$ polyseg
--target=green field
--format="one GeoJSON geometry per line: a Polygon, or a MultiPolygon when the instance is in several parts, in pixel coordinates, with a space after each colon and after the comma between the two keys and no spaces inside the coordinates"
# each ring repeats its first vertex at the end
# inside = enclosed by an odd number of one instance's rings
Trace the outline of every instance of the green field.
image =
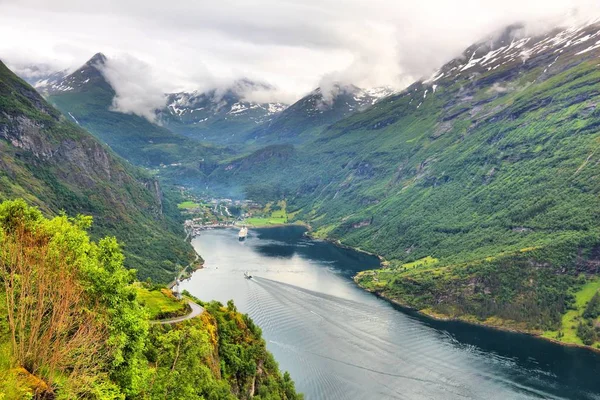
{"type": "Polygon", "coordinates": [[[575,293],[575,309],[569,310],[562,316],[561,329],[562,337],[559,336],[559,331],[545,331],[542,335],[543,337],[560,341],[566,343],[570,343],[579,345],[583,345],[582,339],[577,336],[577,327],[581,319],[581,317],[588,303],[597,291],[600,290],[600,279],[594,279],[582,286],[579,291],[575,293]]]}
{"type": "Polygon", "coordinates": [[[403,264],[399,267],[406,269],[406,270],[421,266],[436,264],[439,260],[433,257],[429,256],[428,256],[421,259],[408,263],[403,264]]]}
{"type": "Polygon", "coordinates": [[[184,210],[190,209],[194,209],[200,207],[200,204],[196,203],[192,201],[185,201],[178,204],[178,206],[179,209],[186,209],[184,210]]]}
{"type": "Polygon", "coordinates": [[[262,218],[256,217],[258,218],[249,218],[244,221],[244,223],[250,226],[255,227],[261,227],[286,224],[287,222],[287,217],[274,217],[262,218]]]}
{"type": "Polygon", "coordinates": [[[274,203],[268,203],[262,211],[260,216],[248,218],[244,221],[244,224],[254,227],[263,227],[276,225],[280,225],[288,223],[289,217],[286,209],[287,205],[285,200],[277,202],[274,206],[274,203]]]}
{"type": "Polygon", "coordinates": [[[141,287],[137,287],[137,293],[138,301],[148,310],[150,319],[159,319],[177,316],[187,313],[187,308],[185,303],[174,298],[168,289],[155,290],[151,290],[141,287]]]}

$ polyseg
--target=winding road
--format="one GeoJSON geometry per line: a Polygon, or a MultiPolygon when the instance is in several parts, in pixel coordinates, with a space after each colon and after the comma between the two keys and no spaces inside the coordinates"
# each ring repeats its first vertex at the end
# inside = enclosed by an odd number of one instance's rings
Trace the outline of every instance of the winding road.
{"type": "Polygon", "coordinates": [[[192,301],[188,299],[188,303],[191,308],[191,312],[188,314],[183,316],[172,318],[160,320],[151,321],[150,324],[173,324],[188,320],[200,315],[205,311],[203,307],[192,301]]]}

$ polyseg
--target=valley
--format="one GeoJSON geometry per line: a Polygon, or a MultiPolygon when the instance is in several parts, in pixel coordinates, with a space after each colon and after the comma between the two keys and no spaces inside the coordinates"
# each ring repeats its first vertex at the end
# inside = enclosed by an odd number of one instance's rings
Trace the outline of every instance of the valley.
{"type": "MultiPolygon", "coordinates": [[[[399,45],[387,55],[405,68],[401,73],[376,56],[380,48],[334,50],[337,35],[282,45],[290,38],[284,34],[271,42],[257,30],[226,48],[209,33],[211,55],[189,67],[175,55],[159,57],[140,46],[139,56],[97,52],[84,63],[64,69],[11,56],[13,64],[0,61],[0,399],[242,399],[271,400],[405,398],[597,398],[600,336],[600,21],[502,24],[502,28],[456,51],[428,56],[399,45]],[[330,63],[348,63],[346,70],[309,62],[274,73],[279,64],[262,53],[259,74],[241,59],[256,57],[260,46],[268,46],[282,64],[297,49],[318,48],[330,63]],[[218,75],[232,61],[214,60],[251,42],[253,47],[236,53],[240,66],[218,75]],[[394,75],[394,87],[373,78],[394,75]],[[318,68],[320,79],[298,78],[318,68]],[[435,62],[435,70],[415,66],[435,62]]],[[[343,41],[360,47],[371,39],[358,31],[343,41]]],[[[186,39],[178,36],[169,45],[178,48],[186,39]]]]}
{"type": "MultiPolygon", "coordinates": [[[[598,24],[556,31],[541,36],[518,38],[519,25],[508,27],[492,41],[479,43],[465,50],[463,58],[449,61],[427,80],[416,82],[400,93],[383,90],[366,91],[352,86],[335,86],[336,95],[330,104],[318,89],[288,107],[242,105],[245,90],[272,90],[271,86],[242,80],[223,94],[215,92],[171,95],[170,111],[160,111],[161,118],[181,117],[176,124],[194,124],[199,121],[193,111],[214,113],[231,135],[204,126],[215,135],[212,139],[173,128],[186,150],[169,145],[169,159],[142,159],[128,151],[121,154],[140,166],[157,166],[152,171],[165,185],[184,188],[193,198],[204,199],[204,206],[182,207],[197,226],[246,225],[257,227],[297,222],[312,227],[311,235],[382,256],[386,267],[357,275],[357,283],[366,289],[432,315],[466,320],[545,335],[559,341],[582,344],[581,338],[573,339],[573,329],[583,335],[593,323],[579,316],[564,319],[576,302],[577,292],[596,273],[597,213],[596,113],[597,71],[593,60],[599,50],[590,44],[598,34],[598,24]],[[274,110],[269,116],[244,116],[255,122],[243,126],[227,120],[224,113],[243,109],[274,110]],[[228,198],[233,208],[211,208],[212,198],[228,198]],[[235,207],[235,201],[251,201],[261,206],[241,212],[235,207]],[[284,213],[268,208],[284,201],[284,213]]],[[[71,87],[75,89],[49,91],[49,99],[103,140],[110,131],[85,117],[99,87],[111,86],[106,82],[97,85],[67,77],[57,88],[71,87]],[[69,98],[87,99],[72,107],[69,98]]],[[[77,74],[102,79],[101,66],[92,58],[77,74]]],[[[129,120],[115,125],[137,124],[137,116],[113,113],[129,120]]],[[[121,138],[110,146],[131,146],[121,138]]],[[[598,343],[594,333],[588,344],[598,343]]]]}

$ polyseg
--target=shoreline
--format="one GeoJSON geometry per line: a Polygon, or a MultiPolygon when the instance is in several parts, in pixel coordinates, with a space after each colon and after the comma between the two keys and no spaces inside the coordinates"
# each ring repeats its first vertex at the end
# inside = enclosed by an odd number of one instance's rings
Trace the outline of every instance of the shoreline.
{"type": "MultiPolygon", "coordinates": [[[[293,222],[295,223],[272,224],[264,225],[252,225],[248,224],[247,228],[252,229],[263,229],[274,228],[290,226],[301,226],[310,229],[310,225],[303,223],[297,223],[293,222]]],[[[233,226],[236,227],[238,226],[233,226]]]]}
{"type": "MultiPolygon", "coordinates": [[[[425,310],[419,310],[376,291],[370,290],[360,285],[356,280],[356,274],[352,279],[356,286],[363,290],[372,294],[394,305],[404,309],[416,313],[421,316],[433,320],[437,321],[460,322],[466,324],[493,329],[499,331],[515,333],[527,335],[538,339],[547,341],[559,345],[569,347],[580,348],[600,354],[600,348],[576,343],[563,342],[552,338],[546,337],[535,331],[524,329],[514,328],[481,322],[476,321],[466,318],[448,316],[444,314],[437,314],[428,312],[425,310]]],[[[380,261],[380,268],[384,268],[385,258],[377,254],[373,253],[341,243],[339,240],[326,238],[322,239],[341,248],[353,250],[368,255],[377,257],[380,261]]],[[[309,230],[305,233],[313,240],[318,240],[311,236],[309,230]]]]}
{"type": "Polygon", "coordinates": [[[401,308],[415,313],[426,318],[437,321],[458,322],[470,325],[492,329],[498,331],[527,335],[538,339],[547,341],[559,345],[569,347],[580,348],[600,354],[600,348],[574,343],[564,342],[543,336],[535,331],[532,331],[524,329],[512,328],[481,322],[477,322],[469,319],[458,317],[453,317],[442,314],[429,313],[424,310],[420,310],[404,304],[397,300],[389,297],[379,292],[373,291],[363,287],[354,280],[355,284],[361,289],[372,294],[381,299],[401,308]]]}
{"type": "MultiPolygon", "coordinates": [[[[500,331],[527,335],[538,339],[547,341],[559,345],[568,347],[579,348],[594,352],[600,354],[600,348],[574,343],[565,342],[543,336],[538,332],[530,330],[492,324],[473,320],[465,317],[457,316],[454,317],[443,314],[438,314],[417,309],[403,303],[399,300],[391,298],[379,292],[365,288],[357,282],[354,275],[352,279],[355,285],[362,290],[370,293],[379,298],[405,310],[415,313],[422,317],[437,321],[458,322],[466,324],[500,331]]],[[[311,234],[312,228],[308,223],[287,223],[283,224],[276,224],[261,226],[251,226],[250,229],[265,229],[289,226],[302,226],[308,229],[303,234],[313,240],[322,240],[340,248],[347,249],[378,258],[380,263],[379,268],[383,268],[387,260],[380,255],[358,248],[343,244],[339,239],[323,238],[316,238],[311,234]]],[[[237,226],[225,226],[221,228],[237,228],[237,226]]],[[[202,264],[201,266],[197,269],[202,269],[202,264]]]]}

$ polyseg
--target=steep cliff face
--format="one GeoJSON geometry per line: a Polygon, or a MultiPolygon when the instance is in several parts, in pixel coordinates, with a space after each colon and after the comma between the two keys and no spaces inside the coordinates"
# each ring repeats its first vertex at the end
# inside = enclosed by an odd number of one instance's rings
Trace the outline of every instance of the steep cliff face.
{"type": "Polygon", "coordinates": [[[18,78],[0,62],[0,176],[0,199],[21,197],[38,206],[49,215],[64,209],[70,216],[80,213],[98,217],[93,234],[114,235],[124,243],[128,267],[139,269],[141,277],[153,277],[160,280],[169,280],[176,268],[176,264],[184,264],[188,262],[192,249],[179,238],[177,224],[171,217],[163,215],[163,197],[157,181],[125,163],[83,129],[68,121],[27,84],[18,78]],[[174,245],[174,254],[164,250],[174,245]]]}

